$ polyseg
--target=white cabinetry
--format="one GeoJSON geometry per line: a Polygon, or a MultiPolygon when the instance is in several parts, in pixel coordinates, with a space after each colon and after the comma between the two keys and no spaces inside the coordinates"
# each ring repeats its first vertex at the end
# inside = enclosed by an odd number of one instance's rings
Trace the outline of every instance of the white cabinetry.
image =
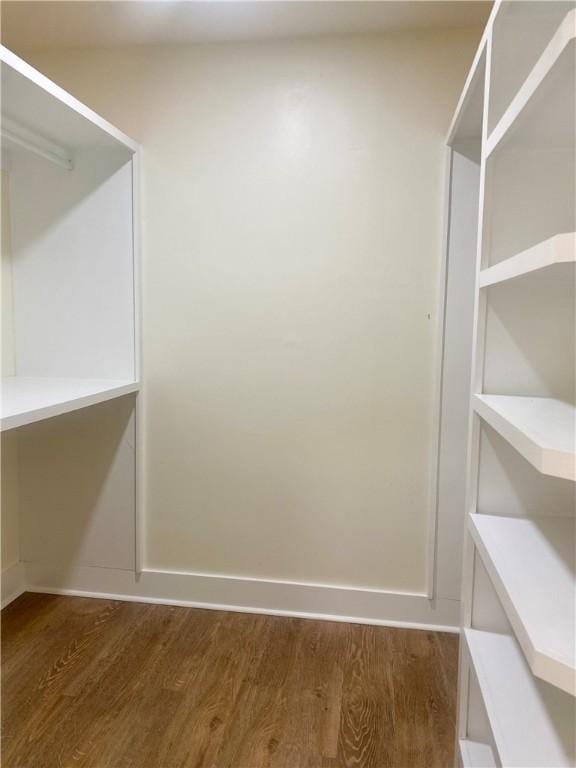
{"type": "Polygon", "coordinates": [[[479,164],[477,221],[469,228],[471,237],[477,235],[474,263],[473,330],[466,491],[461,513],[466,528],[463,570],[463,622],[459,682],[459,760],[466,766],[571,766],[575,765],[576,619],[575,545],[576,415],[575,403],[576,161],[576,10],[573,2],[519,2],[496,3],[456,113],[448,141],[453,158],[464,151],[479,164]]]}
{"type": "Polygon", "coordinates": [[[138,310],[138,227],[136,199],[139,145],[6,49],[1,47],[2,89],[2,356],[1,422],[4,446],[12,459],[2,483],[16,490],[4,495],[18,505],[20,556],[22,563],[57,562],[63,566],[86,565],[135,569],[137,441],[136,420],[140,373],[138,310]]]}

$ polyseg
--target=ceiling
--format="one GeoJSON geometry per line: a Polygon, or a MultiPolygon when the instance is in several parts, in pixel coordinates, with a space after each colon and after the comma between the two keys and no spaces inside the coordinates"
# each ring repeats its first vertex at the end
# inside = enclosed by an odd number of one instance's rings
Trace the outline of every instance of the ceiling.
{"type": "Polygon", "coordinates": [[[390,32],[406,30],[482,26],[486,22],[492,3],[478,0],[453,0],[446,2],[430,0],[377,1],[285,0],[245,2],[241,0],[99,0],[54,1],[4,0],[2,4],[2,43],[14,51],[68,47],[161,44],[213,41],[269,39],[353,33],[390,32]]]}

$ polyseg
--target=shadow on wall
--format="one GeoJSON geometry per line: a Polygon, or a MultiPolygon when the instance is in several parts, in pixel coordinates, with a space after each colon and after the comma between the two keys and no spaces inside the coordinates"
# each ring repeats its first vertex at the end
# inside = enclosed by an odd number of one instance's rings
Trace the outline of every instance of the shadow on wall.
{"type": "Polygon", "coordinates": [[[134,396],[130,395],[115,400],[24,427],[18,430],[18,455],[21,561],[57,566],[64,579],[68,570],[80,565],[96,565],[109,568],[134,569],[134,530],[135,490],[134,486],[135,440],[134,396]]]}

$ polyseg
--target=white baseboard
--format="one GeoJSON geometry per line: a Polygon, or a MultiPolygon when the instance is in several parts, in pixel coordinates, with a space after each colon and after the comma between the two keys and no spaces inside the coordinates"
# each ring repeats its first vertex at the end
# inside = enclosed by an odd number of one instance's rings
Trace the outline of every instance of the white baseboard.
{"type": "Polygon", "coordinates": [[[25,564],[18,562],[1,571],[1,607],[4,608],[23,593],[26,589],[27,585],[27,577],[25,564]]]}
{"type": "Polygon", "coordinates": [[[432,601],[423,594],[406,594],[367,589],[195,573],[145,570],[139,577],[130,571],[83,566],[68,568],[53,565],[28,563],[26,567],[27,589],[30,591],[223,610],[390,626],[453,632],[458,630],[459,616],[459,601],[443,599],[432,601]]]}

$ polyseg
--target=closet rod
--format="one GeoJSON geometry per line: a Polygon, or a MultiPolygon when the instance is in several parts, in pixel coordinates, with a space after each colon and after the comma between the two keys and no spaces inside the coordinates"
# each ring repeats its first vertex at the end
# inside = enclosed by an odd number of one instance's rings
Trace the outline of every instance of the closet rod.
{"type": "Polygon", "coordinates": [[[68,170],[72,170],[74,166],[73,160],[71,154],[68,150],[36,133],[28,128],[7,117],[2,116],[1,129],[2,139],[10,143],[33,153],[59,166],[68,170]]]}

